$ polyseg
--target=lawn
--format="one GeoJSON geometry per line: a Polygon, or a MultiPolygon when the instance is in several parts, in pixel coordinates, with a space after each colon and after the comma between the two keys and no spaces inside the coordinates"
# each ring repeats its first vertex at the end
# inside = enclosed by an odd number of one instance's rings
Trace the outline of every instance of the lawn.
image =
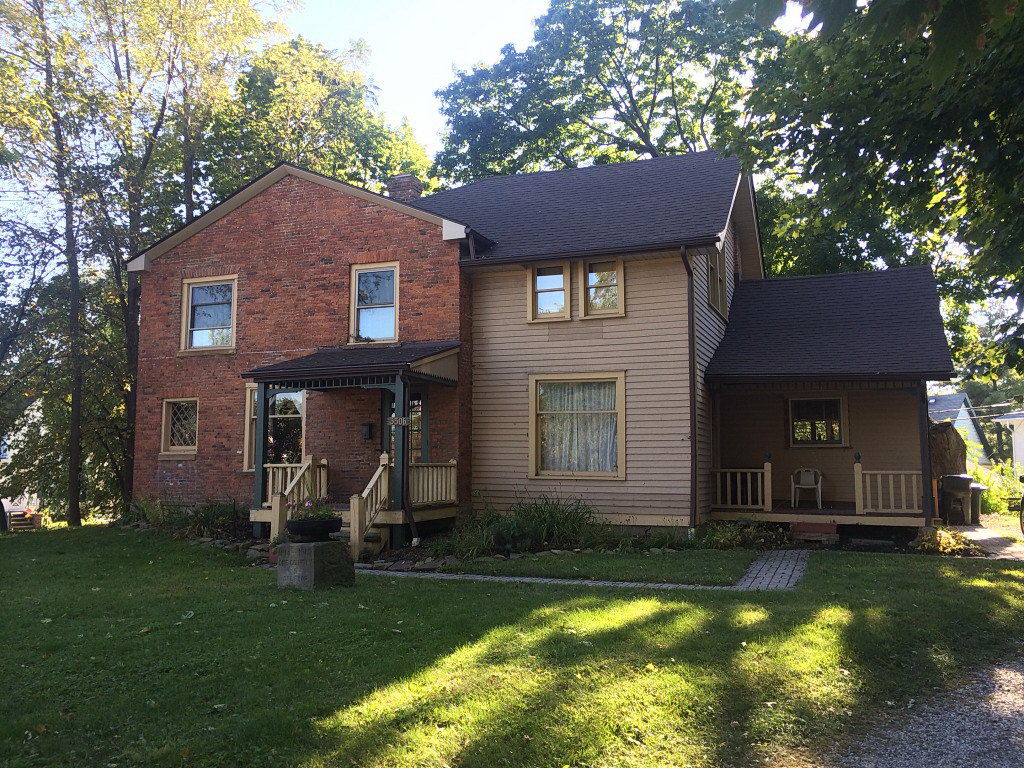
{"type": "Polygon", "coordinates": [[[1024,631],[1024,566],[1004,562],[833,552],[814,553],[799,589],[789,593],[677,592],[442,581],[360,575],[355,588],[316,593],[279,592],[272,572],[244,567],[236,556],[161,539],[155,534],[96,528],[0,536],[0,579],[5,607],[0,629],[4,695],[0,701],[0,764],[7,766],[447,766],[736,766],[772,755],[816,754],[892,709],[956,681],[965,671],[1008,653],[1024,631]]]}
{"type": "Polygon", "coordinates": [[[748,550],[685,550],[680,552],[658,554],[636,553],[623,554],[605,553],[567,553],[551,555],[526,555],[517,559],[468,561],[445,567],[444,571],[493,575],[511,575],[604,580],[721,585],[733,584],[739,579],[756,556],[756,552],[748,550]]]}
{"type": "Polygon", "coordinates": [[[1002,535],[1012,539],[1020,543],[1024,543],[1024,536],[1022,532],[1020,524],[1019,513],[1014,513],[1003,515],[985,515],[983,522],[984,526],[1002,535]]]}

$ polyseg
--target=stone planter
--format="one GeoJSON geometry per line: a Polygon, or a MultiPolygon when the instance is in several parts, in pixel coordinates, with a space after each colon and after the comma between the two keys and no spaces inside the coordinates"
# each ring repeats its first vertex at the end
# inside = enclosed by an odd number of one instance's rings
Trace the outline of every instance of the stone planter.
{"type": "Polygon", "coordinates": [[[342,518],[332,518],[334,519],[300,520],[287,520],[286,527],[289,541],[296,543],[325,542],[330,540],[330,534],[338,532],[342,524],[342,518]]]}
{"type": "Polygon", "coordinates": [[[354,565],[347,544],[339,541],[306,543],[286,543],[279,546],[277,550],[279,561],[277,571],[277,582],[279,587],[309,590],[354,585],[355,575],[354,565]]]}

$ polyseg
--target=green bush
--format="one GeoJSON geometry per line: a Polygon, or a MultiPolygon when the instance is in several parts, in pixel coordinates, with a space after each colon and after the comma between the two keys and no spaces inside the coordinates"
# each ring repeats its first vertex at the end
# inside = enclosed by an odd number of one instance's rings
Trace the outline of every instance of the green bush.
{"type": "Polygon", "coordinates": [[[913,551],[923,554],[934,554],[950,556],[979,556],[985,554],[982,550],[970,541],[960,532],[940,527],[935,527],[921,530],[910,546],[913,551]]]}
{"type": "Polygon", "coordinates": [[[194,505],[166,502],[156,499],[137,499],[133,504],[130,512],[121,518],[120,522],[125,523],[144,521],[156,527],[162,528],[175,535],[187,537],[230,537],[244,535],[249,524],[247,510],[232,500],[214,501],[194,505]]]}
{"type": "Polygon", "coordinates": [[[976,481],[987,487],[981,496],[981,510],[983,514],[1009,514],[1009,500],[1014,499],[1020,499],[1024,493],[1024,489],[1015,472],[1012,462],[996,462],[991,468],[975,465],[971,467],[971,473],[976,481]]]}
{"type": "Polygon", "coordinates": [[[770,549],[789,544],[789,536],[784,524],[748,521],[712,521],[701,526],[696,530],[692,546],[703,549],[770,549]]]}

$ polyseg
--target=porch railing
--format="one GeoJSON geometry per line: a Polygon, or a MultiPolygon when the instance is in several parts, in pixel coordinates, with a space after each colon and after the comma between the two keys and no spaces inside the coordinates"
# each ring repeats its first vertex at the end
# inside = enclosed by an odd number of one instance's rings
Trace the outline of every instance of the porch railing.
{"type": "Polygon", "coordinates": [[[409,464],[409,473],[408,478],[410,503],[414,505],[426,505],[452,503],[457,502],[457,467],[456,460],[445,463],[423,463],[409,464]]]}
{"type": "Polygon", "coordinates": [[[272,510],[271,521],[271,538],[273,539],[283,532],[287,519],[288,503],[299,504],[311,498],[322,499],[327,497],[328,487],[328,463],[326,459],[322,459],[311,455],[305,458],[301,465],[264,465],[279,470],[287,469],[288,472],[268,473],[268,503],[272,510]],[[282,485],[284,476],[291,478],[282,485]]]}
{"type": "Polygon", "coordinates": [[[854,466],[855,494],[855,505],[857,514],[891,514],[895,513],[916,514],[923,514],[923,496],[922,475],[920,471],[863,470],[861,463],[857,462],[854,466]]]}
{"type": "Polygon", "coordinates": [[[286,464],[282,463],[279,464],[265,464],[266,478],[265,506],[269,506],[270,502],[274,495],[285,492],[285,490],[303,467],[303,463],[286,464]]]}
{"type": "Polygon", "coordinates": [[[362,492],[350,496],[350,515],[349,522],[350,546],[353,560],[358,561],[360,555],[365,534],[373,524],[379,512],[387,506],[389,501],[390,477],[389,455],[385,452],[381,454],[378,467],[362,492]]]}
{"type": "Polygon", "coordinates": [[[713,505],[720,508],[733,509],[770,511],[772,507],[772,464],[766,461],[761,469],[718,469],[712,470],[714,497],[713,505]]]}

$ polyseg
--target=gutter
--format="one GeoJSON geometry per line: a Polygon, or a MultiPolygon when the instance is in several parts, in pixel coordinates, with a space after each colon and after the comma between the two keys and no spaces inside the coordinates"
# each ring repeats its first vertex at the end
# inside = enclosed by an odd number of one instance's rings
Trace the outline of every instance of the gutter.
{"type": "Polygon", "coordinates": [[[687,309],[688,325],[687,330],[689,381],[689,401],[691,425],[690,445],[690,463],[691,467],[690,478],[690,527],[694,528],[697,522],[698,505],[697,501],[698,497],[697,487],[698,475],[697,469],[698,451],[697,428],[697,394],[696,390],[697,374],[695,320],[695,298],[693,266],[687,253],[687,247],[680,247],[680,255],[687,274],[687,309]]]}
{"type": "Polygon", "coordinates": [[[472,260],[460,260],[460,266],[485,266],[503,264],[518,264],[539,261],[593,257],[678,249],[684,251],[688,248],[709,247],[718,246],[721,237],[716,234],[703,236],[682,241],[678,240],[666,242],[623,247],[615,247],[566,252],[554,252],[520,256],[513,256],[494,259],[486,257],[486,252],[472,260]]]}

